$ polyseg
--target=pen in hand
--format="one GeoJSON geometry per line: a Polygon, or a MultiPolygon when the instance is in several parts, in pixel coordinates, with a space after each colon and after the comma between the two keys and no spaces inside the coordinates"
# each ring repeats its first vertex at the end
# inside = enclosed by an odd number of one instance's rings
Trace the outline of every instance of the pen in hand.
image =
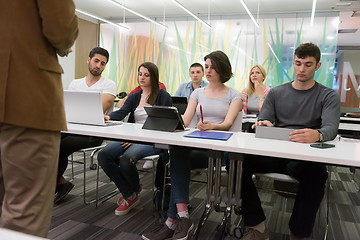
{"type": "Polygon", "coordinates": [[[201,120],[203,124],[204,122],[203,116],[202,105],[200,105],[200,106],[200,110],[201,120]]]}

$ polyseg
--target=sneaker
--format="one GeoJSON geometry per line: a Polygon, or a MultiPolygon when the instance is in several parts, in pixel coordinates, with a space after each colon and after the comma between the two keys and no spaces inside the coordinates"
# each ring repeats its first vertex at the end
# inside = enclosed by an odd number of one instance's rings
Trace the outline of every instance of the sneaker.
{"type": "Polygon", "coordinates": [[[153,168],[153,161],[151,160],[146,160],[145,163],[144,163],[142,168],[145,169],[149,169],[153,168]]]}
{"type": "Polygon", "coordinates": [[[115,209],[115,215],[124,215],[126,214],[133,208],[137,205],[139,204],[140,200],[139,196],[135,196],[137,197],[133,200],[127,200],[123,198],[121,202],[120,203],[119,207],[115,209]]]}
{"type": "MultiPolygon", "coordinates": [[[[119,207],[124,199],[123,195],[122,197],[121,195],[117,201],[117,204],[119,207]]],[[[140,184],[137,192],[136,193],[138,196],[142,190],[142,185],[140,184]]]]}
{"type": "Polygon", "coordinates": [[[117,205],[120,206],[124,200],[124,197],[122,196],[121,195],[117,201],[117,205]]]}
{"type": "Polygon", "coordinates": [[[193,229],[194,226],[191,220],[183,217],[176,220],[175,230],[174,234],[172,238],[174,240],[186,240],[188,237],[189,232],[193,229]]]}
{"type": "Polygon", "coordinates": [[[241,239],[242,240],[269,240],[269,234],[267,228],[266,228],[264,233],[259,232],[259,231],[252,228],[247,228],[247,229],[244,235],[241,239]]]}
{"type": "Polygon", "coordinates": [[[57,193],[55,197],[54,202],[56,204],[60,203],[68,194],[72,189],[74,186],[75,185],[70,182],[67,182],[63,184],[60,184],[56,187],[56,191],[57,193]]]}
{"type": "Polygon", "coordinates": [[[174,233],[174,230],[168,228],[166,224],[163,223],[158,225],[152,230],[142,235],[142,239],[147,240],[160,240],[171,239],[174,233]]]}

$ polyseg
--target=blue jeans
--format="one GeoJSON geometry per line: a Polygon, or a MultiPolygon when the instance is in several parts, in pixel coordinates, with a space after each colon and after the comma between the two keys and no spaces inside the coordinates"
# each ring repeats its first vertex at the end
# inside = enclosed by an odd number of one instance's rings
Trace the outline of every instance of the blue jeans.
{"type": "MultiPolygon", "coordinates": [[[[177,211],[176,207],[176,203],[189,203],[189,190],[190,170],[193,169],[207,168],[208,164],[208,151],[204,150],[186,147],[177,146],[173,146],[170,150],[170,164],[171,186],[171,192],[170,197],[169,208],[166,215],[170,218],[176,218],[177,211]]],[[[227,153],[224,153],[223,156],[222,163],[226,162],[227,157],[227,153]]]]}
{"type": "Polygon", "coordinates": [[[120,142],[111,142],[99,152],[98,157],[99,164],[107,175],[115,184],[125,199],[131,196],[133,193],[138,191],[140,187],[140,182],[138,172],[135,164],[139,160],[147,156],[155,155],[160,153],[161,149],[155,149],[152,145],[134,144],[129,147],[130,148],[125,149],[122,147],[120,142]]]}

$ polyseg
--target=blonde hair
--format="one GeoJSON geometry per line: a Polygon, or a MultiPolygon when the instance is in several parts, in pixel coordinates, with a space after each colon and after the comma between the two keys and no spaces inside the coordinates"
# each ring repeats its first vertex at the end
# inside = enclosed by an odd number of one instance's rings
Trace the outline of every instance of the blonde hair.
{"type": "Polygon", "coordinates": [[[266,72],[263,66],[259,65],[255,65],[253,66],[252,66],[249,72],[248,82],[247,93],[249,96],[253,94],[255,90],[254,84],[251,80],[251,74],[252,70],[256,67],[259,68],[260,71],[264,77],[263,83],[265,81],[266,77],[266,72]]]}

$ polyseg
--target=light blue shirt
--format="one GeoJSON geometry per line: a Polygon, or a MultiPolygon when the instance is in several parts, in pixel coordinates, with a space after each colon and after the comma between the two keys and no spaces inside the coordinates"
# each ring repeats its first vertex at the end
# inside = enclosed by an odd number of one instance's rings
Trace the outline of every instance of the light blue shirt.
{"type": "MultiPolygon", "coordinates": [[[[190,82],[184,83],[180,85],[174,96],[185,97],[189,100],[190,96],[194,90],[193,89],[191,80],[190,82]]],[[[200,88],[202,88],[208,85],[208,82],[204,81],[202,81],[200,85],[200,88]]]]}

